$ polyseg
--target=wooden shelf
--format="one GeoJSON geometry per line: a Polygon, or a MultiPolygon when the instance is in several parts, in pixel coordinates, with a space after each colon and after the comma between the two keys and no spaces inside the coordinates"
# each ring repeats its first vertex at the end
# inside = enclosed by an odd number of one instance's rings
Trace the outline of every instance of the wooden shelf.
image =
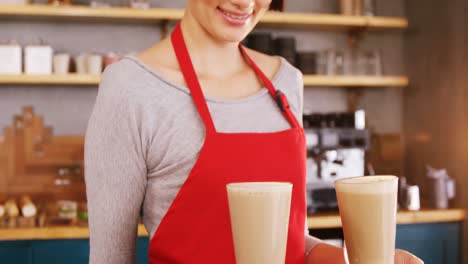
{"type": "Polygon", "coordinates": [[[304,75],[304,86],[327,87],[391,87],[404,87],[408,86],[409,82],[408,78],[404,76],[334,76],[312,75],[304,75]]]}
{"type": "MultiPolygon", "coordinates": [[[[71,226],[52,226],[54,227],[34,228],[22,228],[4,229],[0,229],[0,241],[15,240],[34,240],[57,239],[89,239],[89,227],[71,226]]],[[[138,227],[138,236],[143,237],[149,236],[146,229],[141,223],[138,227]]]]}
{"type": "MultiPolygon", "coordinates": [[[[314,87],[404,87],[408,85],[408,78],[403,76],[389,76],[385,77],[373,76],[333,76],[311,75],[304,75],[304,82],[305,86],[314,87]]],[[[79,85],[98,86],[101,76],[71,74],[63,75],[0,75],[0,85],[8,84],[17,85],[79,85]]]]}
{"type": "Polygon", "coordinates": [[[41,5],[0,5],[0,16],[10,18],[23,18],[27,17],[46,18],[75,19],[90,20],[118,20],[129,21],[152,22],[167,20],[176,20],[182,17],[183,13],[183,10],[177,9],[159,8],[143,9],[136,9],[125,7],[96,7],[96,8],[85,6],[61,6],[41,5]]]}
{"type": "Polygon", "coordinates": [[[32,75],[22,74],[20,75],[0,75],[0,85],[6,84],[21,85],[97,85],[100,80],[100,75],[80,75],[76,74],[56,75],[32,75]]]}
{"type": "MultiPolygon", "coordinates": [[[[125,7],[108,7],[95,8],[84,6],[60,6],[38,5],[0,5],[0,17],[18,19],[44,18],[48,19],[79,20],[85,21],[108,20],[115,20],[152,23],[164,21],[174,21],[180,19],[183,15],[183,9],[153,8],[144,10],[125,7]]],[[[369,27],[374,30],[385,29],[404,29],[408,27],[408,21],[403,18],[377,17],[351,16],[344,16],[336,14],[289,13],[269,12],[260,21],[260,26],[288,28],[308,28],[343,29],[362,28],[369,27]]]]}
{"type": "MultiPolygon", "coordinates": [[[[47,239],[85,239],[89,238],[89,231],[87,227],[69,226],[71,227],[57,227],[35,228],[0,229],[0,241],[5,240],[24,240],[47,239]]],[[[462,209],[449,209],[447,210],[425,210],[412,212],[406,211],[402,211],[398,212],[397,219],[397,224],[412,224],[431,223],[454,222],[460,222],[465,220],[465,211],[462,209]]],[[[341,221],[338,214],[317,214],[315,215],[309,215],[307,220],[309,229],[341,228],[341,221]]],[[[140,224],[138,227],[138,236],[149,236],[144,226],[140,224]]]]}
{"type": "MultiPolygon", "coordinates": [[[[412,211],[399,211],[397,215],[397,224],[415,224],[430,223],[453,222],[465,221],[466,214],[463,209],[452,209],[442,210],[428,209],[430,210],[412,211]]],[[[342,227],[340,216],[337,214],[318,214],[314,215],[309,215],[307,220],[309,229],[341,228],[342,227]]]]}
{"type": "Polygon", "coordinates": [[[306,28],[329,29],[343,30],[357,28],[369,28],[373,30],[407,29],[408,25],[408,21],[403,18],[381,17],[349,16],[334,14],[287,13],[283,13],[269,12],[264,16],[260,22],[260,25],[267,26],[271,26],[283,28],[306,28]]]}

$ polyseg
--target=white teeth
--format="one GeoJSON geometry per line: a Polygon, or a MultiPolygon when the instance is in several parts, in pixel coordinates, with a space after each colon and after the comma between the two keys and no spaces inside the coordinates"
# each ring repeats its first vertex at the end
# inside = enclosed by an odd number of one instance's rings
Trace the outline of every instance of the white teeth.
{"type": "Polygon", "coordinates": [[[235,15],[231,13],[227,12],[224,10],[220,9],[225,15],[229,17],[237,20],[241,20],[246,18],[250,15],[235,15]]]}

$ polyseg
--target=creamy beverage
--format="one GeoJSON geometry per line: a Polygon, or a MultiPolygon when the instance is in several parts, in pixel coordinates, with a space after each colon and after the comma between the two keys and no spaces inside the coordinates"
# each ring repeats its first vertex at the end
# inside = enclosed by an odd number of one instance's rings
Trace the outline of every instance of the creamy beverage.
{"type": "Polygon", "coordinates": [[[366,176],[339,180],[335,182],[340,214],[342,222],[348,260],[348,264],[394,264],[396,226],[397,194],[398,178],[394,176],[366,176]]]}
{"type": "Polygon", "coordinates": [[[253,182],[251,183],[236,183],[228,184],[227,188],[232,230],[234,246],[237,264],[285,264],[285,259],[288,231],[291,199],[292,183],[283,183],[253,182]]]}

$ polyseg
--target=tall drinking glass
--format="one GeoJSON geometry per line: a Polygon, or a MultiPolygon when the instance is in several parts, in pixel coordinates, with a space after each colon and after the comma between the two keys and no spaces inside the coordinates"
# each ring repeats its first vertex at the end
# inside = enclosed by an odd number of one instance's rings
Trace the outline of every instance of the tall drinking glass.
{"type": "Polygon", "coordinates": [[[291,199],[292,183],[256,182],[232,183],[227,185],[227,189],[232,230],[236,261],[237,264],[284,264],[285,260],[289,221],[291,199]]]}
{"type": "Polygon", "coordinates": [[[337,195],[340,214],[343,227],[345,242],[345,254],[348,264],[394,264],[396,225],[398,179],[396,176],[366,176],[362,177],[348,178],[335,181],[335,186],[337,195]]]}

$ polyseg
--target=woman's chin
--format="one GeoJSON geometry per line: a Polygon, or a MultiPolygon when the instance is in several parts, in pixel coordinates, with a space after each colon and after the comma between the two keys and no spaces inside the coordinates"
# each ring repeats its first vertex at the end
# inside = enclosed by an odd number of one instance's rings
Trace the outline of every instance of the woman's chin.
{"type": "Polygon", "coordinates": [[[215,35],[214,37],[222,41],[229,42],[235,42],[237,43],[242,41],[249,34],[250,30],[238,30],[240,29],[235,30],[227,28],[222,28],[215,30],[215,35]]]}

